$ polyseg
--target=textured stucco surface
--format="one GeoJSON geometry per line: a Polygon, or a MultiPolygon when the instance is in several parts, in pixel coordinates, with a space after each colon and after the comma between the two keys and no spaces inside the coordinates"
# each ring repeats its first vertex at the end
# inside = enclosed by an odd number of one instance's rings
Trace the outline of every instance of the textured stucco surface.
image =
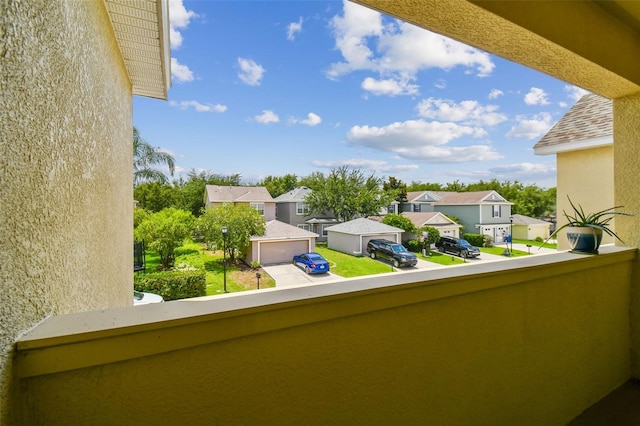
{"type": "MultiPolygon", "coordinates": [[[[614,171],[613,146],[608,146],[597,148],[561,153],[557,153],[557,186],[558,190],[557,197],[558,226],[568,223],[562,212],[573,213],[567,197],[567,194],[575,204],[580,204],[586,212],[596,212],[614,206],[614,186],[613,175],[614,171]]],[[[570,249],[564,229],[558,237],[558,249],[565,250],[570,249]]],[[[603,244],[614,243],[614,238],[604,234],[603,239],[603,244]]],[[[615,218],[611,225],[615,230],[615,218]]]]}
{"type": "Polygon", "coordinates": [[[39,0],[22,1],[2,0],[0,4],[0,185],[0,360],[2,403],[0,421],[7,418],[7,396],[11,381],[9,375],[12,344],[16,337],[48,316],[72,312],[130,305],[132,282],[131,262],[132,232],[132,120],[131,89],[103,2],[96,0],[39,0]]]}
{"type": "Polygon", "coordinates": [[[533,256],[506,262],[489,262],[454,269],[402,274],[394,273],[296,289],[279,289],[145,306],[144,315],[132,315],[136,309],[74,314],[84,335],[58,335],[67,318],[52,318],[40,328],[39,339],[21,341],[22,352],[16,362],[29,398],[25,400],[25,419],[31,424],[64,425],[72,424],[301,425],[563,425],[629,377],[629,287],[634,252],[611,247],[613,253],[590,258],[567,253],[533,256]],[[121,328],[114,328],[110,316],[118,316],[121,328]],[[82,400],[82,404],[66,407],[65,401],[82,400]],[[60,357],[68,361],[61,371],[60,357]]]}

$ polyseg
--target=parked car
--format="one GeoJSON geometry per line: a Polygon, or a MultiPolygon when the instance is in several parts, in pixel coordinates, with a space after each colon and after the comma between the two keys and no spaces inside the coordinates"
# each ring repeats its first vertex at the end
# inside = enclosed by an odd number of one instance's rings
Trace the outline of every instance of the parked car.
{"type": "Polygon", "coordinates": [[[133,301],[134,306],[156,303],[160,303],[164,302],[163,297],[159,295],[151,293],[141,292],[134,290],[133,295],[133,301]]]}
{"type": "Polygon", "coordinates": [[[465,258],[474,257],[478,257],[481,253],[478,247],[472,245],[464,239],[456,238],[454,237],[442,236],[436,245],[437,249],[441,252],[445,253],[445,252],[457,254],[461,257],[465,258]]]}
{"type": "Polygon", "coordinates": [[[304,270],[307,274],[324,273],[328,273],[330,269],[329,262],[323,257],[320,254],[313,252],[309,253],[305,253],[293,256],[293,264],[304,270]]]}
{"type": "Polygon", "coordinates": [[[392,263],[394,267],[414,267],[417,263],[417,256],[413,253],[409,251],[401,244],[385,239],[372,239],[367,243],[366,250],[370,257],[373,259],[379,258],[387,260],[392,263]]]}

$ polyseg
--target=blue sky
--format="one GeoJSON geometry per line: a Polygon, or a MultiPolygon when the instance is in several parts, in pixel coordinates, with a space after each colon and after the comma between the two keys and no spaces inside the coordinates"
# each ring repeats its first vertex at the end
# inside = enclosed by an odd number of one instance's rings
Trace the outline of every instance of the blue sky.
{"type": "Polygon", "coordinates": [[[178,174],[192,169],[225,175],[240,174],[244,183],[253,183],[267,176],[294,174],[301,177],[346,165],[387,179],[391,175],[405,182],[475,182],[481,179],[516,180],[546,188],[556,186],[556,156],[534,156],[533,146],[585,91],[556,79],[352,3],[339,1],[170,1],[172,80],[168,101],[133,97],[134,124],[146,141],[175,156],[178,174]]]}

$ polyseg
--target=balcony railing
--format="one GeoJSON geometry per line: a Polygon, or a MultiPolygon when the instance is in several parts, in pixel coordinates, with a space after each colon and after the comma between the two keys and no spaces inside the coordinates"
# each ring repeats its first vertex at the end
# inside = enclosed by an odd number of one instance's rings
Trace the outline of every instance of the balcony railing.
{"type": "Polygon", "coordinates": [[[332,283],[271,289],[49,318],[18,341],[14,366],[18,382],[21,419],[25,424],[424,424],[482,424],[557,425],[565,424],[630,377],[630,297],[635,249],[606,246],[600,256],[581,256],[565,252],[435,270],[385,274],[332,283]]]}

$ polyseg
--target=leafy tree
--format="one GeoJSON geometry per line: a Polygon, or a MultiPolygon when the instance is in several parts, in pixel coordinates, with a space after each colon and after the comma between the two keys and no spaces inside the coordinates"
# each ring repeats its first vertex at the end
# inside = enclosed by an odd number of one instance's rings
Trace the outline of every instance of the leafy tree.
{"type": "Polygon", "coordinates": [[[168,180],[164,173],[154,167],[161,165],[166,165],[172,177],[175,169],[175,162],[173,157],[168,153],[161,151],[158,147],[154,147],[142,138],[137,128],[133,127],[133,159],[134,185],[144,182],[160,182],[164,183],[168,180]]]}
{"type": "Polygon", "coordinates": [[[422,226],[418,231],[422,237],[424,234],[424,241],[423,241],[427,255],[430,255],[431,250],[430,249],[432,244],[434,244],[438,242],[440,238],[440,234],[439,230],[433,227],[429,226],[422,226]]]}
{"type": "Polygon", "coordinates": [[[281,177],[271,176],[266,176],[262,182],[257,183],[257,186],[263,186],[267,189],[271,196],[275,198],[290,191],[294,189],[298,186],[298,179],[296,175],[292,174],[287,174],[281,177]]]}
{"type": "Polygon", "coordinates": [[[235,174],[226,176],[213,173],[209,171],[202,171],[198,172],[192,168],[187,174],[187,180],[181,178],[173,184],[178,188],[179,195],[178,196],[177,206],[184,210],[190,211],[194,216],[198,217],[203,213],[205,192],[206,185],[235,186],[240,186],[240,174],[235,174]]]}
{"type": "Polygon", "coordinates": [[[382,220],[382,223],[402,229],[406,232],[415,233],[416,231],[416,227],[410,219],[401,215],[395,214],[386,214],[382,220]]]}
{"type": "Polygon", "coordinates": [[[166,183],[156,182],[146,182],[137,185],[134,189],[134,198],[138,203],[139,207],[150,212],[158,212],[166,208],[175,207],[178,195],[178,191],[176,187],[166,183]]]}
{"type": "Polygon", "coordinates": [[[298,184],[300,186],[304,186],[309,188],[313,190],[321,190],[326,180],[324,175],[320,172],[314,172],[309,175],[301,178],[298,184]]]}
{"type": "Polygon", "coordinates": [[[207,208],[205,212],[199,217],[199,230],[207,245],[211,247],[221,248],[226,247],[227,256],[231,262],[235,262],[236,255],[242,256],[246,253],[250,246],[250,237],[256,235],[260,236],[264,234],[266,228],[265,219],[259,212],[252,208],[247,204],[236,204],[226,203],[220,206],[207,208]],[[222,227],[227,227],[226,244],[222,231],[222,227]]]}
{"type": "Polygon", "coordinates": [[[367,216],[378,215],[381,209],[389,204],[396,195],[391,196],[382,189],[382,181],[372,174],[366,177],[360,169],[350,169],[346,166],[332,170],[328,177],[316,174],[311,182],[314,186],[309,186],[313,191],[304,199],[312,213],[320,213],[330,210],[340,222],[348,221],[358,216],[367,216]]]}
{"type": "Polygon", "coordinates": [[[149,214],[148,212],[141,208],[135,208],[134,211],[134,217],[133,215],[134,221],[134,231],[138,226],[149,214]]]}
{"type": "Polygon", "coordinates": [[[438,183],[424,183],[413,181],[407,188],[407,192],[428,191],[442,191],[444,190],[442,185],[438,183]]]}
{"type": "Polygon", "coordinates": [[[144,241],[148,249],[159,252],[160,257],[160,261],[164,269],[169,269],[173,266],[175,259],[174,251],[177,247],[181,246],[186,238],[190,236],[194,229],[195,223],[194,219],[190,212],[173,208],[168,208],[156,213],[151,214],[142,221],[133,232],[137,241],[144,241]]]}
{"type": "Polygon", "coordinates": [[[383,189],[388,192],[391,191],[396,191],[396,195],[395,199],[398,203],[402,204],[407,202],[407,185],[400,180],[398,180],[394,177],[390,175],[388,182],[384,182],[383,189]]]}

